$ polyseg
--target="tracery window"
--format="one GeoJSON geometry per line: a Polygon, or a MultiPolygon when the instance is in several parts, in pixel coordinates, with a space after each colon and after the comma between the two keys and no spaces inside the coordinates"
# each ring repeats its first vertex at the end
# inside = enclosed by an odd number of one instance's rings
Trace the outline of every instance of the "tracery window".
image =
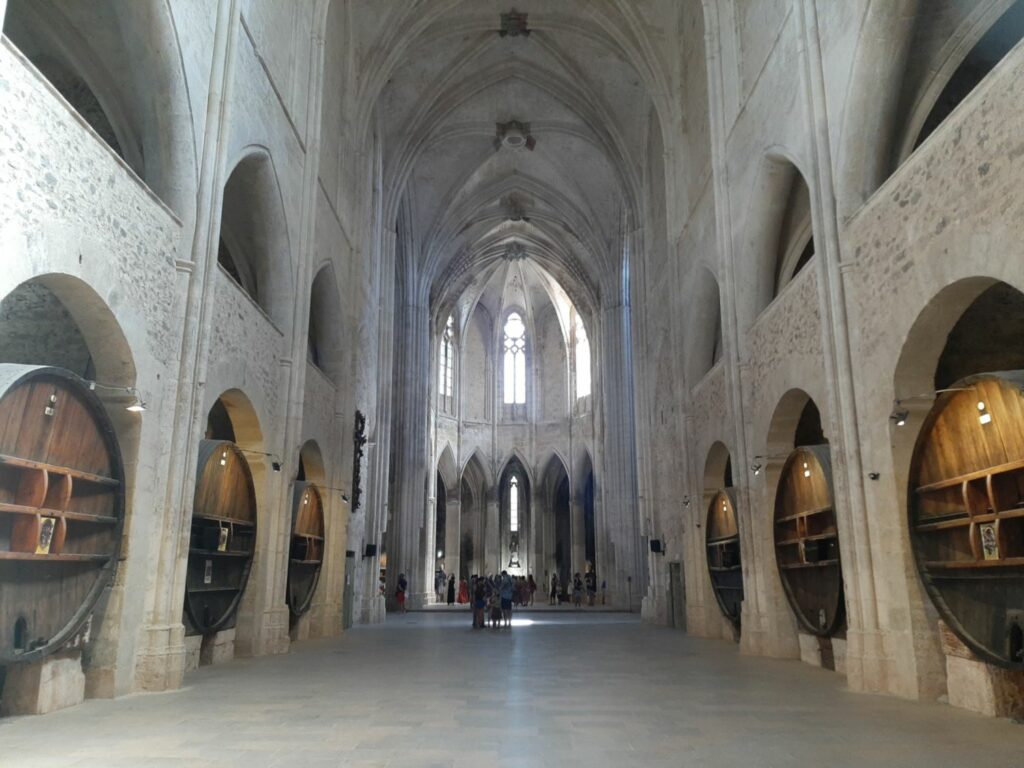
{"type": "Polygon", "coordinates": [[[516,475],[512,475],[510,482],[510,495],[509,499],[510,521],[510,532],[514,534],[518,532],[519,528],[519,482],[516,475]]]}
{"type": "Polygon", "coordinates": [[[449,413],[453,412],[454,394],[454,356],[455,352],[454,335],[454,317],[449,315],[442,337],[439,360],[439,387],[440,403],[442,410],[449,413]]]}
{"type": "Polygon", "coordinates": [[[508,314],[504,328],[504,339],[503,343],[504,357],[504,378],[503,395],[504,403],[508,405],[515,405],[526,404],[526,328],[521,316],[515,312],[508,314]]]}
{"type": "Polygon", "coordinates": [[[574,346],[576,377],[576,398],[581,399],[591,394],[591,360],[589,340],[581,317],[578,313],[574,313],[574,346]]]}

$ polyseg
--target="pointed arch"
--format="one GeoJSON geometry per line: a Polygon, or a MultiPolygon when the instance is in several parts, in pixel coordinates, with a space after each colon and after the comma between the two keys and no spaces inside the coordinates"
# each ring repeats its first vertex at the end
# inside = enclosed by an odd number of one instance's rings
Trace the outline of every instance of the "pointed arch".
{"type": "Polygon", "coordinates": [[[449,492],[454,492],[458,490],[459,484],[459,475],[454,457],[454,453],[449,443],[446,443],[437,461],[437,471],[444,483],[445,490],[449,492]]]}

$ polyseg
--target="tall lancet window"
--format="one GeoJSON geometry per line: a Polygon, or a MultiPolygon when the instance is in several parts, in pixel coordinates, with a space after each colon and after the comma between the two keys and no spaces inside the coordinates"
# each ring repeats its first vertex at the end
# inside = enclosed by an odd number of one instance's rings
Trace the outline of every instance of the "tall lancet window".
{"type": "Polygon", "coordinates": [[[591,394],[591,358],[589,340],[581,316],[575,312],[574,328],[574,346],[576,377],[576,396],[578,400],[591,394]]]}
{"type": "Polygon", "coordinates": [[[454,393],[454,356],[455,352],[454,337],[454,321],[453,316],[449,316],[442,337],[439,360],[439,392],[441,409],[446,412],[453,413],[454,393]]]}
{"type": "Polygon", "coordinates": [[[510,480],[510,495],[509,499],[510,519],[510,531],[514,534],[518,532],[519,528],[519,482],[517,476],[513,475],[510,480]]]}
{"type": "Polygon", "coordinates": [[[518,313],[513,312],[508,315],[504,328],[504,341],[503,345],[504,353],[504,379],[503,396],[505,404],[519,405],[526,403],[526,329],[523,321],[518,313]]]}

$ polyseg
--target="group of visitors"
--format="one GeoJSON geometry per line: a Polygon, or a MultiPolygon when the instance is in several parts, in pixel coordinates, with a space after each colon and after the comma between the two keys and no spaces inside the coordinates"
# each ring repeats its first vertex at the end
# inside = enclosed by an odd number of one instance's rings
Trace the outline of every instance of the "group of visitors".
{"type": "MultiPolygon", "coordinates": [[[[525,577],[509,575],[504,569],[500,575],[483,577],[473,576],[469,585],[463,580],[461,585],[466,586],[467,597],[471,602],[473,621],[473,628],[485,628],[489,624],[494,630],[502,626],[511,628],[513,606],[523,606],[532,605],[537,586],[532,574],[525,577]]],[[[463,595],[460,587],[460,603],[463,595]]]]}
{"type": "MultiPolygon", "coordinates": [[[[586,594],[587,605],[591,606],[595,605],[597,589],[596,575],[593,570],[588,570],[582,577],[579,571],[575,573],[570,582],[565,584],[561,583],[557,572],[552,574],[550,582],[549,597],[549,605],[557,605],[561,602],[568,602],[571,588],[571,600],[576,607],[582,607],[584,590],[586,594]]],[[[602,591],[606,590],[606,585],[602,582],[602,591]]]]}

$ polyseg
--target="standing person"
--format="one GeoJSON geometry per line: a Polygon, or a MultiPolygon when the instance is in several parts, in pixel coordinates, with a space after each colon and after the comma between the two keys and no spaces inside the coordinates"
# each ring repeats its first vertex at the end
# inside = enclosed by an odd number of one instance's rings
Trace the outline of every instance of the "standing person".
{"type": "Polygon", "coordinates": [[[455,577],[453,573],[449,577],[447,588],[447,604],[450,606],[455,604],[455,577]]]}
{"type": "Polygon", "coordinates": [[[596,575],[593,570],[589,570],[585,575],[585,584],[587,595],[588,605],[594,607],[597,588],[596,579],[596,575]]]}
{"type": "Polygon", "coordinates": [[[550,589],[549,605],[557,605],[557,600],[559,584],[558,574],[557,572],[552,574],[550,589]]]}
{"type": "Polygon", "coordinates": [[[438,603],[444,602],[444,591],[447,580],[446,575],[443,568],[438,568],[435,575],[435,596],[438,603]]]}
{"type": "Polygon", "coordinates": [[[400,613],[407,613],[406,602],[406,595],[408,588],[408,583],[404,574],[400,572],[397,583],[395,595],[400,613]]]}
{"type": "Polygon", "coordinates": [[[460,579],[459,583],[458,598],[457,602],[461,605],[469,604],[470,600],[470,594],[469,585],[466,579],[460,579]]]}
{"type": "Polygon", "coordinates": [[[573,600],[574,604],[578,609],[582,604],[583,583],[580,575],[577,571],[574,575],[572,584],[573,590],[573,600]]]}
{"type": "Polygon", "coordinates": [[[511,628],[512,608],[512,602],[515,587],[512,578],[506,571],[502,571],[499,586],[499,590],[501,609],[501,614],[504,621],[504,626],[511,628]]]}
{"type": "Polygon", "coordinates": [[[485,624],[485,608],[486,604],[485,583],[483,578],[474,577],[472,594],[473,598],[472,606],[473,614],[473,628],[484,628],[485,624]]]}
{"type": "Polygon", "coordinates": [[[532,574],[529,574],[527,578],[527,597],[528,605],[532,607],[534,604],[534,596],[537,589],[537,584],[532,574]]]}

